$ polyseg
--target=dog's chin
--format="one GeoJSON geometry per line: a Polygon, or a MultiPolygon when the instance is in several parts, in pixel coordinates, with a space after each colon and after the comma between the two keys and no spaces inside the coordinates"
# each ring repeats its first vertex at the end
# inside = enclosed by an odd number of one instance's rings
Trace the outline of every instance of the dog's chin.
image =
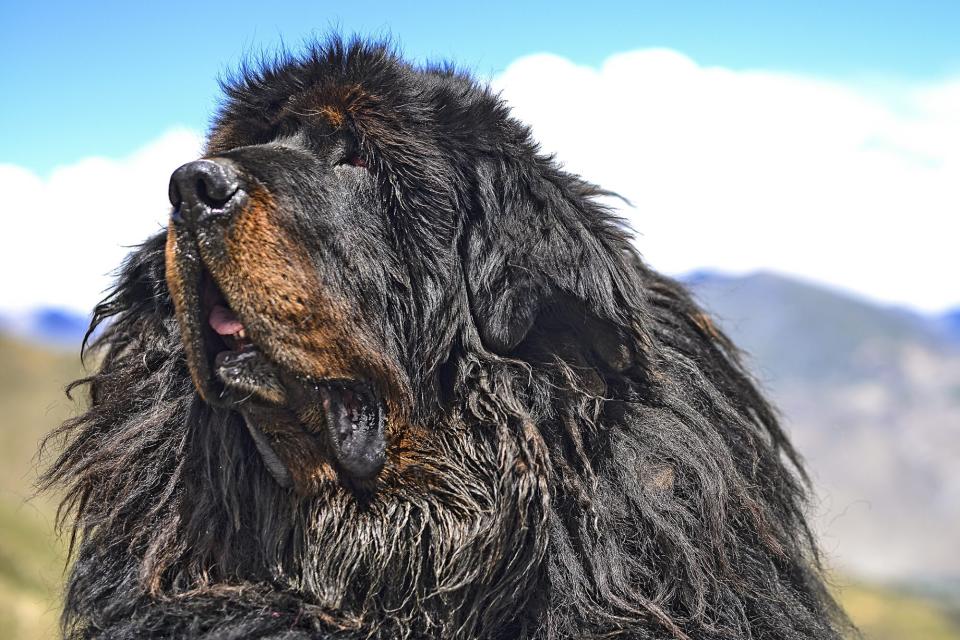
{"type": "Polygon", "coordinates": [[[236,410],[242,415],[267,467],[280,485],[304,490],[303,482],[296,482],[301,475],[316,476],[310,470],[311,464],[321,467],[332,461],[339,472],[354,480],[369,480],[378,474],[385,462],[386,411],[383,402],[370,385],[351,380],[316,380],[286,372],[272,362],[256,346],[244,345],[241,349],[221,351],[215,356],[212,371],[223,387],[217,404],[236,410]]]}
{"type": "MultiPolygon", "coordinates": [[[[313,493],[322,479],[336,479],[360,486],[377,477],[386,462],[387,414],[383,400],[374,387],[364,381],[346,378],[318,379],[293,371],[277,363],[277,358],[248,334],[244,320],[235,313],[211,276],[204,270],[196,276],[191,303],[177,310],[193,379],[203,399],[213,406],[236,411],[241,414],[267,468],[279,484],[302,493],[313,493]]],[[[267,339],[263,342],[276,351],[275,341],[267,339]]]]}

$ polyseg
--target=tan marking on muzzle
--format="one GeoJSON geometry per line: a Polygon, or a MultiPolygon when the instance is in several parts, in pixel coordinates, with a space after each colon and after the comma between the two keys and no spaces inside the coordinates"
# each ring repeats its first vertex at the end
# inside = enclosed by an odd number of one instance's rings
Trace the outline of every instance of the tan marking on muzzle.
{"type": "MultiPolygon", "coordinates": [[[[184,267],[184,261],[180,255],[180,249],[174,224],[169,224],[165,249],[165,277],[174,307],[181,333],[181,337],[184,345],[198,345],[201,336],[194,333],[203,329],[193,324],[187,317],[188,309],[191,304],[199,304],[199,300],[188,300],[191,291],[195,297],[200,297],[196,291],[197,283],[193,283],[192,288],[185,284],[183,271],[184,267]]],[[[191,377],[200,396],[205,400],[204,383],[201,379],[193,348],[187,348],[186,353],[191,377]]]]}

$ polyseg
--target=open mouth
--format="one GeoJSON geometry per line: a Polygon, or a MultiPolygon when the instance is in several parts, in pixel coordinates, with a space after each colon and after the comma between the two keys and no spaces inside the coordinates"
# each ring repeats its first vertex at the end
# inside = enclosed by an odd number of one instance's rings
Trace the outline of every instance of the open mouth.
{"type": "Polygon", "coordinates": [[[280,365],[254,340],[243,319],[234,309],[208,270],[201,266],[196,275],[196,289],[190,297],[197,308],[179,315],[181,323],[192,325],[182,329],[195,381],[210,404],[235,410],[242,414],[269,469],[280,484],[286,486],[291,484],[289,466],[270,443],[279,428],[268,419],[279,411],[295,419],[282,421],[286,437],[318,438],[323,441],[322,449],[330,452],[339,468],[353,478],[367,479],[377,475],[385,461],[385,433],[386,413],[384,403],[372,384],[352,379],[316,379],[293,372],[280,365]],[[291,421],[297,425],[298,433],[289,433],[291,421]]]}
{"type": "Polygon", "coordinates": [[[199,321],[202,325],[199,335],[201,341],[200,350],[210,378],[208,395],[216,397],[215,403],[229,406],[250,401],[258,401],[280,406],[287,402],[287,394],[280,369],[249,339],[246,327],[228,303],[224,295],[207,270],[203,269],[200,274],[199,293],[199,321]]]}

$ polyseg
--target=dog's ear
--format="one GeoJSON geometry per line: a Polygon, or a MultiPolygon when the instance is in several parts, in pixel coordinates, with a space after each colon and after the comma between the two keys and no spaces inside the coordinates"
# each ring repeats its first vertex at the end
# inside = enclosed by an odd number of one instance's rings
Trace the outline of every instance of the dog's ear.
{"type": "Polygon", "coordinates": [[[631,358],[636,342],[630,335],[638,325],[635,313],[640,307],[635,265],[638,259],[629,242],[629,235],[618,219],[594,200],[605,192],[555,168],[551,160],[535,157],[523,162],[483,162],[477,168],[474,214],[463,237],[464,267],[473,318],[485,348],[501,355],[511,354],[539,323],[555,327],[560,324],[591,345],[612,367],[621,368],[631,358]]]}

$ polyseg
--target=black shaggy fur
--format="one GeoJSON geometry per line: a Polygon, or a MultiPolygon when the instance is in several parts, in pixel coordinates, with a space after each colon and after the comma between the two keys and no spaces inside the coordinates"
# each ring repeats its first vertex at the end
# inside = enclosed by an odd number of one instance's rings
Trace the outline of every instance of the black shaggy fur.
{"type": "MultiPolygon", "coordinates": [[[[313,134],[304,111],[283,118],[271,116],[286,99],[322,86],[359,86],[377,102],[352,132],[368,163],[370,207],[387,222],[364,228],[385,259],[372,256],[358,277],[371,285],[361,302],[367,317],[379,323],[382,350],[401,370],[409,421],[423,429],[418,471],[369,491],[342,486],[306,497],[281,487],[268,472],[238,413],[202,402],[191,381],[164,269],[164,237],[153,237],[127,258],[114,291],[95,311],[97,371],[77,384],[89,390],[89,408],[59,429],[63,449],[42,480],[47,489],[66,492],[61,514],[74,530],[74,558],[66,588],[63,628],[67,638],[447,638],[825,639],[841,637],[846,622],[825,588],[803,510],[807,495],[801,467],[773,412],[744,369],[736,351],[677,283],[650,270],[637,255],[622,223],[596,200],[604,192],[557,167],[496,95],[450,67],[413,68],[385,45],[332,40],[302,55],[248,70],[231,82],[211,139],[210,154],[280,141],[302,150],[313,134]]],[[[298,203],[309,198],[309,180],[297,186],[298,203]]]]}

